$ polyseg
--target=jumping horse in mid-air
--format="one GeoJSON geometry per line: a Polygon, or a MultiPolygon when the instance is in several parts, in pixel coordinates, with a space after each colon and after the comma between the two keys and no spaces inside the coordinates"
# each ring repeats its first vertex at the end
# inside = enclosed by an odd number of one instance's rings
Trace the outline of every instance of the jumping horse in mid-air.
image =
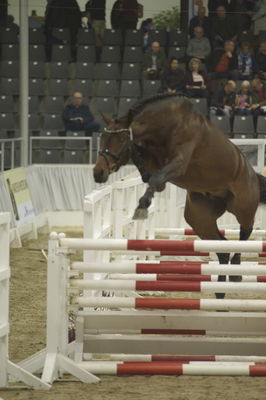
{"type": "MultiPolygon", "coordinates": [[[[189,99],[177,96],[159,95],[138,101],[125,116],[114,120],[104,117],[107,127],[101,135],[100,144],[100,149],[94,170],[94,178],[96,182],[101,183],[106,182],[110,173],[116,171],[131,159],[138,169],[144,182],[149,183],[146,192],[140,199],[134,215],[135,219],[146,218],[148,208],[156,191],[162,191],[167,181],[187,190],[187,194],[184,215],[187,222],[201,239],[214,240],[225,240],[224,236],[220,233],[217,224],[217,219],[227,211],[235,216],[240,225],[240,240],[247,240],[252,232],[255,214],[260,201],[266,203],[266,178],[256,173],[242,153],[224,134],[221,130],[198,111],[189,99]]],[[[223,264],[229,263],[230,254],[218,253],[219,262],[223,264]]],[[[240,253],[233,255],[230,263],[235,264],[240,264],[240,253]]],[[[241,280],[241,277],[230,276],[230,280],[241,280]]],[[[216,297],[223,299],[224,293],[217,293],[216,297]]],[[[226,276],[219,276],[219,281],[225,281],[226,276]]]]}

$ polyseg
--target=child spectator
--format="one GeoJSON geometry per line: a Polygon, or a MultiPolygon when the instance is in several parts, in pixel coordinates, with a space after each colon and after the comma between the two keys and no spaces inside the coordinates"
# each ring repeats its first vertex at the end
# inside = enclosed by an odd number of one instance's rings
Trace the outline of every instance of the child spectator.
{"type": "Polygon", "coordinates": [[[249,80],[253,78],[253,74],[255,66],[254,58],[250,51],[250,47],[249,43],[245,42],[243,42],[241,46],[241,49],[238,55],[238,80],[249,80]]]}
{"type": "Polygon", "coordinates": [[[189,70],[186,74],[185,80],[186,84],[186,91],[188,95],[188,96],[197,98],[202,97],[203,97],[207,98],[209,94],[208,90],[210,89],[209,86],[209,80],[207,75],[205,71],[202,71],[202,64],[200,60],[196,58],[192,58],[189,63],[189,70]]]}
{"type": "Polygon", "coordinates": [[[183,94],[185,89],[185,74],[183,70],[179,67],[179,60],[173,57],[170,61],[168,66],[167,67],[163,72],[161,80],[161,87],[159,91],[160,92],[164,93],[173,94],[178,93],[183,94]]]}
{"type": "Polygon", "coordinates": [[[244,80],[241,85],[240,91],[239,92],[236,96],[235,111],[235,115],[250,115],[252,112],[251,108],[252,100],[251,92],[250,90],[251,86],[249,81],[245,80],[244,80]]]}

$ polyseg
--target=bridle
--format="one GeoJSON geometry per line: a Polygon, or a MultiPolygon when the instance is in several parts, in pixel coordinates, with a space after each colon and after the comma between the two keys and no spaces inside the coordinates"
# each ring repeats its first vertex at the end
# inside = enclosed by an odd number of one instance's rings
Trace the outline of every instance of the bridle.
{"type": "Polygon", "coordinates": [[[124,128],[116,130],[110,130],[106,128],[104,128],[104,133],[110,136],[110,138],[113,134],[117,134],[125,132],[129,134],[129,139],[123,147],[119,155],[114,154],[107,149],[108,148],[99,151],[98,154],[104,158],[109,168],[109,164],[108,157],[111,157],[116,163],[116,171],[121,166],[120,162],[122,158],[129,149],[133,141],[133,132],[131,127],[129,128],[124,128]]]}

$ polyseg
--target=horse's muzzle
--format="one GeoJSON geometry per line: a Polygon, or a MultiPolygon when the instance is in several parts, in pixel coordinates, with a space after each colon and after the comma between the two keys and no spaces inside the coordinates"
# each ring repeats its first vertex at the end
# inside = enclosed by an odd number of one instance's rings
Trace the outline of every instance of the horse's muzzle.
{"type": "Polygon", "coordinates": [[[109,174],[106,170],[99,168],[94,168],[93,173],[94,179],[96,183],[105,183],[107,181],[109,174]]]}

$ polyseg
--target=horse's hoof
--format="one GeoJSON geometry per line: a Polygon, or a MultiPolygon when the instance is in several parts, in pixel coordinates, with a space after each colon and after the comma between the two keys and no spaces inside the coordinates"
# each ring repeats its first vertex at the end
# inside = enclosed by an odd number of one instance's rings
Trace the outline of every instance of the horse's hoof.
{"type": "Polygon", "coordinates": [[[229,276],[229,281],[234,282],[241,282],[242,280],[242,276],[229,276]]]}
{"type": "Polygon", "coordinates": [[[136,209],[133,216],[133,220],[140,220],[147,219],[148,217],[148,210],[145,208],[136,208],[136,209]]]}

